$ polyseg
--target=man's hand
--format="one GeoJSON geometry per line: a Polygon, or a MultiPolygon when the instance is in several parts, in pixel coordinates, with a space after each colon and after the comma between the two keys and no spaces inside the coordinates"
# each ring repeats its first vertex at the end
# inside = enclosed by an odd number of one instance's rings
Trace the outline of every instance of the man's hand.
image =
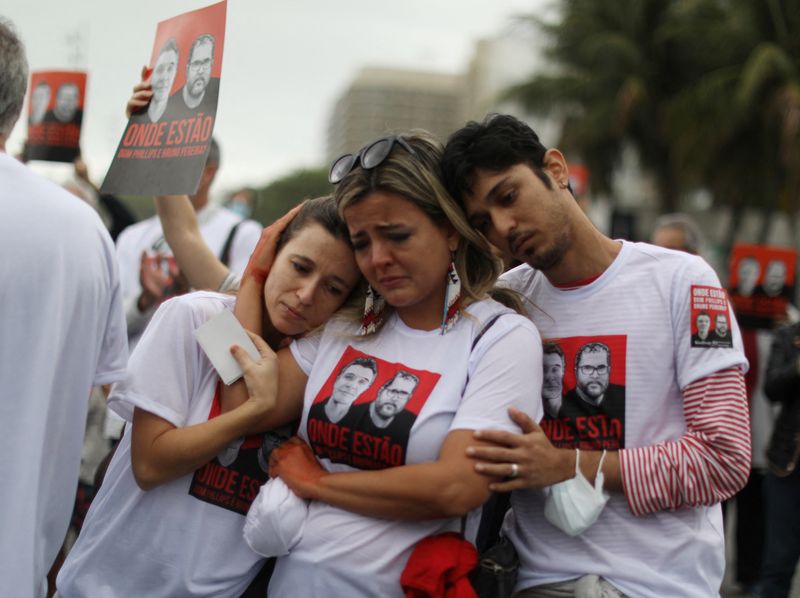
{"type": "Polygon", "coordinates": [[[126,106],[126,117],[131,118],[132,114],[141,111],[147,107],[152,97],[152,87],[150,77],[153,70],[144,65],[141,72],[141,81],[133,87],[133,93],[126,106]]]}
{"type": "Polygon", "coordinates": [[[491,484],[490,491],[503,492],[525,488],[542,488],[565,480],[574,476],[575,468],[575,451],[571,449],[558,449],[552,445],[539,425],[521,411],[511,408],[509,412],[510,417],[522,430],[521,434],[497,430],[478,430],[474,432],[475,439],[491,442],[494,446],[471,446],[467,448],[467,455],[476,460],[475,471],[491,477],[508,478],[504,481],[491,484]]]}
{"type": "Polygon", "coordinates": [[[155,259],[143,251],[140,260],[140,283],[142,290],[137,303],[138,310],[143,313],[156,306],[169,297],[172,289],[173,281],[173,275],[171,266],[169,273],[165,273],[162,268],[161,259],[155,259]]]}
{"type": "Polygon", "coordinates": [[[80,155],[73,160],[75,176],[79,179],[85,182],[90,185],[92,184],[89,178],[88,167],[80,155]]]}

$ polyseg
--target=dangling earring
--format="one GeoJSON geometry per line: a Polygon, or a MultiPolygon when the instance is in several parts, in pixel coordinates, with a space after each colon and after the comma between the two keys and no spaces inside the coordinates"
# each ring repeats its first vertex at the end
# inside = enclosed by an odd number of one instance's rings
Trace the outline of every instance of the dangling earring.
{"type": "Polygon", "coordinates": [[[379,294],[368,284],[362,323],[359,333],[362,336],[374,333],[382,322],[384,317],[385,301],[383,297],[379,294]]]}
{"type": "Polygon", "coordinates": [[[569,186],[569,182],[567,181],[561,181],[558,186],[559,186],[560,189],[567,189],[569,186]]]}
{"type": "Polygon", "coordinates": [[[452,328],[458,319],[459,314],[461,287],[461,283],[455,267],[455,264],[451,261],[447,274],[446,282],[445,297],[441,329],[441,334],[443,335],[452,328]]]}

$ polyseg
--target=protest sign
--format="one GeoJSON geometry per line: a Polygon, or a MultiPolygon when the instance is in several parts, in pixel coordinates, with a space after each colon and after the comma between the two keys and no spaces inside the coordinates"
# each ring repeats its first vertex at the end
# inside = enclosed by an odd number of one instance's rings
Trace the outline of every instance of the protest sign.
{"type": "Polygon", "coordinates": [[[126,127],[102,187],[102,193],[121,193],[146,195],[191,194],[197,191],[209,151],[215,120],[221,72],[226,13],[226,1],[183,14],[159,23],[150,63],[150,78],[153,94],[148,107],[132,115],[126,127]]]}

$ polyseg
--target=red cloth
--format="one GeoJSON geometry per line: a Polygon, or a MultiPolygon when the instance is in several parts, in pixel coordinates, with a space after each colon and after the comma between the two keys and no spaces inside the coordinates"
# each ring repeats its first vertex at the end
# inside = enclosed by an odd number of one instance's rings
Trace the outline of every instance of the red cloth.
{"type": "Polygon", "coordinates": [[[400,579],[406,598],[478,598],[468,578],[468,574],[477,564],[477,551],[473,544],[465,540],[459,533],[448,532],[425,538],[418,543],[412,552],[400,579]]]}

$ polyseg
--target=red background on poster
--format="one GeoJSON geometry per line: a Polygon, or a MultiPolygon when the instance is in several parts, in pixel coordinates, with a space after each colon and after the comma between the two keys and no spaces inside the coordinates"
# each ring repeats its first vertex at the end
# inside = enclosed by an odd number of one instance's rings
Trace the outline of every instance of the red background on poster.
{"type": "Polygon", "coordinates": [[[598,342],[604,344],[609,348],[611,369],[608,383],[623,386],[626,382],[626,353],[627,337],[623,335],[602,335],[598,336],[584,336],[548,339],[544,339],[544,343],[554,343],[560,346],[565,356],[565,367],[562,390],[562,395],[576,387],[575,364],[575,358],[580,348],[589,343],[598,342]]]}
{"type": "Polygon", "coordinates": [[[314,399],[314,404],[323,401],[332,394],[334,381],[342,368],[358,357],[369,357],[375,360],[378,368],[377,374],[371,385],[363,392],[353,404],[357,405],[373,401],[377,396],[378,391],[382,385],[394,376],[396,372],[401,370],[415,375],[419,378],[419,382],[407,404],[405,410],[417,415],[440,378],[439,374],[432,372],[410,368],[400,363],[394,363],[383,360],[357,350],[349,345],[314,399]]]}
{"type": "Polygon", "coordinates": [[[179,62],[177,71],[170,95],[185,85],[186,77],[186,68],[192,43],[199,35],[210,34],[215,38],[214,57],[211,74],[212,78],[220,78],[222,67],[222,51],[224,44],[226,13],[226,0],[207,7],[185,13],[160,22],[157,27],[156,36],[150,62],[150,68],[154,67],[159,51],[164,43],[171,37],[175,37],[179,48],[179,62]]]}
{"type": "Polygon", "coordinates": [[[52,110],[55,105],[56,96],[58,88],[65,83],[73,83],[77,85],[79,90],[79,100],[78,109],[83,111],[85,102],[85,94],[87,78],[87,73],[80,71],[39,71],[31,73],[31,79],[28,92],[28,116],[30,117],[32,109],[31,95],[36,87],[42,82],[46,83],[51,87],[51,92],[48,105],[46,110],[52,110]]]}

